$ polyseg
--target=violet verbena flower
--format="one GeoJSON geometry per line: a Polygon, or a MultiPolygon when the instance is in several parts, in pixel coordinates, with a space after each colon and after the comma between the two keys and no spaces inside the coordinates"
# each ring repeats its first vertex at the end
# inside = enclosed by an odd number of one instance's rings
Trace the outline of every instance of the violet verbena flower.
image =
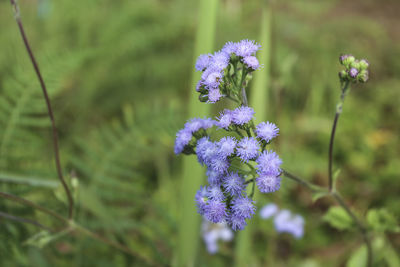
{"type": "Polygon", "coordinates": [[[270,193],[279,190],[280,186],[281,178],[275,173],[268,172],[266,173],[262,173],[258,175],[260,176],[256,178],[256,183],[259,190],[263,193],[270,193]]]}
{"type": "Polygon", "coordinates": [[[221,158],[217,156],[215,156],[210,160],[209,165],[212,169],[220,173],[224,173],[227,172],[227,171],[230,166],[230,164],[228,160],[223,158],[221,158]]]}
{"type": "Polygon", "coordinates": [[[254,111],[255,110],[250,107],[245,106],[241,106],[232,111],[232,120],[235,124],[239,125],[243,125],[249,122],[253,119],[254,111]]]}
{"type": "Polygon", "coordinates": [[[224,189],[226,193],[230,194],[232,196],[236,197],[240,196],[243,190],[245,189],[244,180],[242,177],[240,177],[238,173],[229,172],[224,178],[223,177],[222,184],[224,189]]]}
{"type": "Polygon", "coordinates": [[[275,124],[268,122],[262,122],[256,126],[256,130],[255,131],[257,135],[257,137],[267,142],[267,143],[271,141],[274,138],[279,135],[279,129],[275,124]]]}
{"type": "Polygon", "coordinates": [[[233,54],[231,53],[235,54],[237,49],[237,43],[231,42],[227,42],[222,49],[222,51],[229,55],[233,54]]]}
{"type": "Polygon", "coordinates": [[[217,122],[216,121],[216,126],[220,127],[221,128],[228,129],[232,122],[232,111],[227,109],[226,109],[222,112],[221,112],[217,122]]]}
{"type": "Polygon", "coordinates": [[[236,150],[236,154],[243,162],[247,162],[250,160],[254,159],[258,156],[260,147],[258,142],[255,138],[251,137],[244,137],[244,138],[240,140],[237,146],[236,150]]]}
{"type": "Polygon", "coordinates": [[[217,69],[212,68],[208,68],[202,75],[202,84],[204,84],[205,85],[207,89],[218,89],[220,83],[223,75],[221,71],[217,69]]]}
{"type": "Polygon", "coordinates": [[[209,137],[204,137],[200,139],[199,139],[197,143],[197,147],[196,152],[198,159],[198,161],[202,164],[210,165],[211,161],[216,154],[218,150],[218,147],[216,143],[209,140],[209,137]]]}
{"type": "Polygon", "coordinates": [[[265,150],[256,160],[257,165],[258,164],[257,169],[258,167],[258,173],[271,173],[277,175],[280,173],[280,165],[282,164],[282,160],[279,157],[274,151],[270,150],[265,150]]]}

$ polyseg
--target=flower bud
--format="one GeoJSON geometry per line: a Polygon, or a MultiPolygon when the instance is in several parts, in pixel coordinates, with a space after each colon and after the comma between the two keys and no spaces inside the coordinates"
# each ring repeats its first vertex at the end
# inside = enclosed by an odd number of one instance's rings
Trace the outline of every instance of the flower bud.
{"type": "Polygon", "coordinates": [[[367,60],[363,59],[362,58],[359,62],[359,66],[361,70],[367,70],[369,66],[369,62],[367,60]]]}
{"type": "Polygon", "coordinates": [[[358,74],[357,78],[359,82],[363,82],[363,83],[367,82],[369,78],[369,74],[368,70],[360,70],[362,71],[358,74]]]}
{"type": "Polygon", "coordinates": [[[346,71],[345,70],[341,70],[343,71],[339,72],[339,77],[341,80],[345,80],[348,79],[348,75],[346,71]]]}
{"type": "Polygon", "coordinates": [[[356,78],[359,72],[357,68],[352,67],[348,72],[348,73],[351,78],[356,78]]]}
{"type": "Polygon", "coordinates": [[[351,67],[350,66],[350,64],[351,64],[355,61],[355,57],[351,55],[349,55],[344,59],[342,64],[347,68],[351,67]]]}
{"type": "Polygon", "coordinates": [[[199,97],[199,101],[202,102],[207,102],[208,100],[208,95],[202,94],[200,94],[199,97]]]}

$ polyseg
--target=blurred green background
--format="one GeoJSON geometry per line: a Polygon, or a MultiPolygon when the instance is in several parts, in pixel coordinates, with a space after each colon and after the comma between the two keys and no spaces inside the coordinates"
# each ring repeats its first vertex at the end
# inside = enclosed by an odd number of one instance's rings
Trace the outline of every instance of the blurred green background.
{"type": "MultiPolygon", "coordinates": [[[[335,168],[342,168],[338,187],[347,202],[364,218],[368,209],[384,207],[399,219],[400,165],[400,20],[400,2],[396,0],[295,0],[268,1],[254,0],[194,0],[88,0],[84,1],[56,0],[20,0],[22,20],[50,92],[60,138],[62,165],[67,178],[76,177],[80,184],[73,189],[76,202],[76,222],[130,248],[158,265],[221,266],[363,266],[357,260],[357,251],[363,241],[357,231],[338,231],[322,220],[322,216],[334,202],[328,197],[313,203],[310,192],[291,181],[283,179],[281,190],[273,194],[256,196],[257,207],[272,202],[302,215],[306,220],[304,237],[298,241],[287,235],[278,235],[270,222],[255,217],[246,231],[237,235],[232,242],[222,244],[217,255],[208,255],[200,234],[200,216],[195,212],[194,193],[200,184],[206,184],[205,170],[195,164],[196,159],[173,155],[174,135],[191,116],[216,115],[228,102],[211,105],[198,103],[193,85],[199,74],[194,74],[194,61],[199,54],[219,50],[225,42],[251,38],[261,43],[263,69],[255,73],[249,94],[259,119],[275,122],[280,128],[280,135],[273,147],[283,159],[285,168],[316,184],[327,186],[327,159],[329,134],[340,89],[337,74],[340,69],[338,57],[341,53],[351,53],[370,62],[370,82],[354,86],[346,101],[335,141],[335,168]]],[[[41,90],[22,42],[8,0],[0,2],[0,191],[13,193],[65,215],[67,211],[64,193],[58,182],[53,160],[50,126],[41,90]]],[[[147,266],[143,261],[77,233],[61,236],[40,249],[35,242],[25,242],[41,230],[32,226],[0,218],[0,266],[147,266]]],[[[381,233],[373,235],[376,266],[399,266],[400,234],[381,233]]],[[[0,199],[0,211],[34,220],[55,228],[58,222],[29,208],[0,199]]]]}

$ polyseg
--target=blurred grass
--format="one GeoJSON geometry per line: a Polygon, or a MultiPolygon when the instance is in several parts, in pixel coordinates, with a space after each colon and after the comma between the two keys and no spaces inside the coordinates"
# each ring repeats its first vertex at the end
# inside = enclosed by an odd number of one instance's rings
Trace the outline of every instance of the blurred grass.
{"type": "MultiPolygon", "coordinates": [[[[366,57],[371,63],[371,80],[364,86],[355,86],[347,99],[337,133],[334,167],[342,169],[338,186],[346,200],[363,216],[369,208],[384,207],[399,218],[400,210],[398,203],[400,151],[399,71],[400,37],[398,16],[400,5],[397,0],[377,1],[312,0],[274,1],[272,17],[267,23],[259,0],[221,0],[219,11],[215,10],[216,1],[150,0],[125,1],[96,0],[77,3],[66,0],[53,1],[49,0],[32,1],[20,0],[21,11],[26,30],[52,93],[57,125],[60,133],[63,165],[67,177],[75,176],[79,179],[77,219],[83,225],[152,258],[161,265],[177,264],[203,266],[233,266],[235,259],[256,265],[291,266],[342,266],[358,252],[360,241],[357,233],[336,231],[319,219],[332,203],[328,198],[313,203],[308,191],[284,179],[280,191],[270,195],[257,195],[257,207],[271,201],[306,217],[306,234],[302,240],[294,240],[289,236],[275,234],[271,223],[254,218],[250,223],[246,243],[237,238],[234,242],[221,244],[218,255],[208,255],[200,236],[199,217],[195,210],[194,194],[200,184],[206,182],[205,171],[195,164],[195,157],[177,157],[172,153],[175,133],[189,117],[216,114],[220,108],[230,104],[222,103],[211,107],[197,102],[194,87],[199,74],[193,74],[193,61],[200,54],[219,49],[227,41],[237,41],[244,38],[254,39],[262,43],[263,49],[259,54],[265,67],[255,73],[249,94],[250,102],[257,112],[256,121],[269,120],[279,125],[280,135],[273,146],[283,159],[285,168],[317,184],[326,185],[327,153],[329,133],[335,105],[340,92],[337,74],[340,68],[337,59],[340,53],[353,53],[358,57],[366,57]]],[[[4,1],[0,3],[1,38],[0,75],[0,140],[8,140],[3,153],[0,181],[1,190],[14,193],[65,215],[65,200],[58,190],[46,186],[56,182],[48,128],[38,85],[32,79],[32,72],[20,39],[9,3],[4,1]],[[10,111],[21,116],[13,126],[12,135],[5,135],[5,125],[10,125],[10,111]],[[32,94],[28,99],[30,105],[22,104],[21,96],[32,94]]],[[[37,232],[35,228],[0,219],[0,266],[143,266],[140,261],[94,241],[74,235],[61,238],[42,249],[20,245],[37,232]]],[[[382,233],[384,244],[377,251],[380,266],[398,261],[400,238],[398,234],[382,233]]],[[[47,225],[55,224],[52,220],[29,209],[1,200],[0,211],[35,220],[47,225]]]]}
{"type": "MultiPolygon", "coordinates": [[[[178,266],[195,266],[199,242],[200,228],[200,217],[197,213],[196,207],[194,204],[194,196],[202,184],[205,177],[204,170],[195,157],[183,157],[183,166],[181,188],[181,195],[180,202],[182,203],[181,208],[182,215],[180,219],[178,255],[178,266]]],[[[212,53],[215,37],[217,13],[219,0],[204,0],[199,2],[199,15],[194,54],[194,63],[200,54],[212,53]]],[[[210,106],[198,101],[198,94],[195,90],[191,90],[189,101],[188,112],[189,118],[198,117],[202,118],[210,116],[210,106]]],[[[200,78],[201,73],[193,71],[192,74],[191,88],[195,88],[197,83],[200,78]]]]}

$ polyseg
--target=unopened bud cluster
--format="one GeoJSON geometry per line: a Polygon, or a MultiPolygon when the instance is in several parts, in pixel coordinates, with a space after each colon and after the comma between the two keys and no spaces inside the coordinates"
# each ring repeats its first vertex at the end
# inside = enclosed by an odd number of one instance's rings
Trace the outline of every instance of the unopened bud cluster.
{"type": "Polygon", "coordinates": [[[342,64],[345,68],[346,69],[339,72],[340,81],[354,82],[352,83],[361,82],[363,83],[368,81],[369,77],[369,73],[368,66],[369,68],[369,63],[367,60],[363,59],[359,60],[357,59],[352,55],[341,55],[339,58],[340,64],[342,64]]]}

